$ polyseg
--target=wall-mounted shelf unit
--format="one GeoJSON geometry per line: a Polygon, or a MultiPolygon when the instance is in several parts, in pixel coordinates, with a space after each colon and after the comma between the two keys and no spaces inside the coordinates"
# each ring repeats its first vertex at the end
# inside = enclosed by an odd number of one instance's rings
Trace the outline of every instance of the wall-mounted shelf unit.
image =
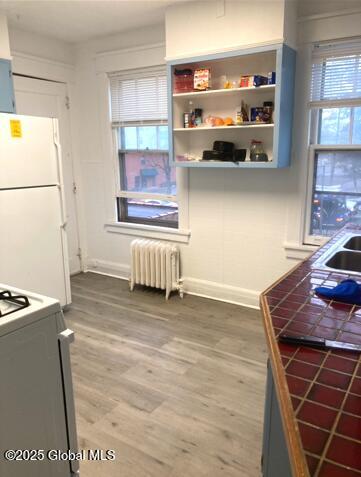
{"type": "Polygon", "coordinates": [[[176,166],[183,167],[238,168],[277,168],[286,167],[290,164],[294,89],[295,61],[296,52],[285,44],[273,44],[222,53],[169,61],[168,67],[169,141],[171,159],[176,166]],[[207,67],[211,70],[212,88],[205,91],[174,92],[174,69],[194,69],[207,67]],[[201,159],[203,150],[211,150],[215,140],[232,141],[237,149],[248,149],[245,162],[232,162],[197,160],[188,160],[189,157],[201,159]],[[264,102],[274,102],[274,122],[236,125],[236,114],[243,100],[250,107],[261,107],[264,102]],[[276,72],[276,83],[262,86],[238,87],[240,76],[251,75],[267,76],[269,72],[276,72]],[[269,162],[250,162],[249,150],[252,139],[262,141],[269,162]],[[184,128],[183,114],[195,108],[203,109],[203,125],[193,128],[184,128]],[[209,126],[204,121],[210,116],[233,119],[234,125],[209,126]],[[223,89],[222,80],[223,75],[236,87],[228,89],[223,89]]]}

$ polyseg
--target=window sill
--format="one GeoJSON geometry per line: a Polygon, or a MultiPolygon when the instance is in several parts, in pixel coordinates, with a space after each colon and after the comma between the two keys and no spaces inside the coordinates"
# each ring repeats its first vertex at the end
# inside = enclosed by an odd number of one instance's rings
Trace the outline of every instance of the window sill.
{"type": "Polygon", "coordinates": [[[163,227],[150,225],[138,224],[123,222],[110,222],[105,224],[105,228],[107,232],[139,237],[159,239],[160,240],[168,240],[174,242],[185,243],[189,243],[191,232],[190,230],[182,229],[174,229],[167,227],[163,227]]]}
{"type": "Polygon", "coordinates": [[[315,245],[307,245],[301,244],[294,242],[285,242],[284,244],[284,248],[286,252],[286,257],[292,259],[304,260],[305,259],[309,257],[312,253],[316,251],[319,246],[315,245]]]}

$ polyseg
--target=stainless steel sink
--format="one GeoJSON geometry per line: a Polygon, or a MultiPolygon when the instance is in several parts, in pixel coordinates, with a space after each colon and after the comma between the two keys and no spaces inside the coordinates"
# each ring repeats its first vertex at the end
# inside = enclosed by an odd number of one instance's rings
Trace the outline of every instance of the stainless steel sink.
{"type": "Polygon", "coordinates": [[[351,271],[361,273],[361,252],[349,251],[338,251],[326,262],[326,266],[339,270],[350,272],[351,271]]]}
{"type": "Polygon", "coordinates": [[[312,268],[331,271],[336,271],[339,273],[344,273],[352,275],[361,275],[361,236],[351,233],[344,236],[337,241],[328,249],[312,264],[312,268]]]}
{"type": "Polygon", "coordinates": [[[359,236],[354,236],[348,240],[347,241],[344,245],[343,247],[346,249],[361,251],[361,236],[357,235],[359,236]]]}

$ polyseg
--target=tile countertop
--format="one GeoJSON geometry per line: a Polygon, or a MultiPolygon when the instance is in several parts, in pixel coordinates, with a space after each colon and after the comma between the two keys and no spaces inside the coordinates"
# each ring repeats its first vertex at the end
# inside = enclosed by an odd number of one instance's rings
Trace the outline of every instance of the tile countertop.
{"type": "Polygon", "coordinates": [[[278,343],[277,338],[281,332],[314,336],[334,340],[361,344],[361,307],[319,298],[314,292],[315,288],[322,285],[331,287],[349,277],[361,282],[361,276],[350,275],[311,268],[313,262],[346,233],[361,232],[361,226],[348,225],[309,258],[296,267],[268,289],[261,296],[261,305],[268,344],[271,364],[292,468],[294,476],[341,477],[361,477],[361,354],[340,351],[324,351],[278,343]]]}

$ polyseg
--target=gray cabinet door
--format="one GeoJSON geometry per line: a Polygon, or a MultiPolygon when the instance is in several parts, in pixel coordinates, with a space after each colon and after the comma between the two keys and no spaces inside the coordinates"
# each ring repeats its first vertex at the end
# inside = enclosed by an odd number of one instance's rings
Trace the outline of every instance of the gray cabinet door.
{"type": "Polygon", "coordinates": [[[11,64],[10,60],[0,59],[0,112],[11,113],[15,113],[15,103],[13,81],[12,77],[11,64]]]}
{"type": "Polygon", "coordinates": [[[292,473],[281,418],[278,401],[274,387],[273,377],[270,363],[268,362],[266,396],[264,422],[263,450],[262,461],[262,473],[263,477],[292,477],[292,473]]]}

